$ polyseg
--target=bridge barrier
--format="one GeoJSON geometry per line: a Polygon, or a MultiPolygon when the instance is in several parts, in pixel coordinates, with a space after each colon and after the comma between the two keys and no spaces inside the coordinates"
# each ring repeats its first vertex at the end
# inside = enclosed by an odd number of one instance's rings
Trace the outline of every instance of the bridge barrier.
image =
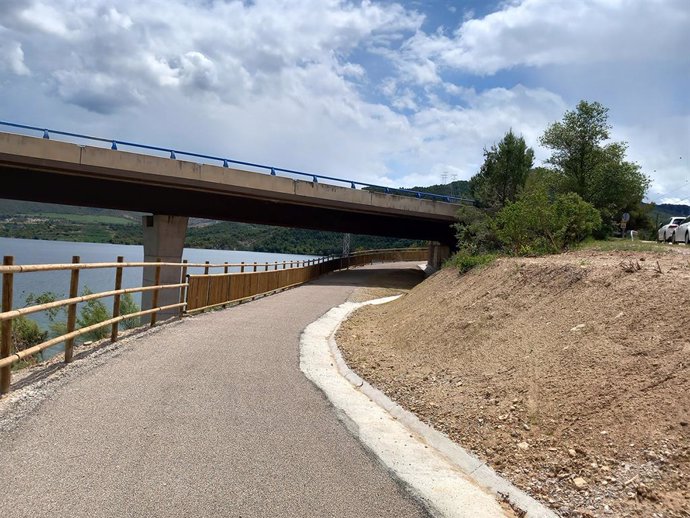
{"type": "Polygon", "coordinates": [[[269,263],[205,263],[127,262],[121,257],[110,263],[81,263],[78,256],[73,257],[72,263],[54,264],[15,265],[13,256],[5,256],[0,271],[2,275],[2,302],[0,314],[0,395],[9,392],[12,366],[52,346],[65,342],[64,363],[72,361],[75,338],[109,326],[111,343],[118,340],[120,322],[150,315],[150,326],[155,326],[157,313],[177,308],[179,317],[225,305],[242,302],[299,285],[334,271],[373,263],[397,261],[425,261],[428,253],[427,248],[375,250],[358,252],[342,257],[325,257],[303,261],[289,261],[269,263]],[[70,271],[69,298],[13,309],[14,275],[35,272],[62,271],[70,271]],[[67,308],[66,333],[21,350],[16,350],[13,333],[13,322],[18,318],[40,312],[60,308],[67,308]],[[114,289],[109,291],[79,295],[79,272],[84,269],[115,269],[114,289]],[[113,297],[112,318],[77,329],[77,304],[109,297],[113,297]],[[140,268],[154,265],[156,282],[152,285],[133,288],[122,288],[122,273],[124,268],[140,268]],[[120,314],[122,295],[153,291],[152,308],[126,314],[120,314]],[[180,290],[179,303],[162,306],[158,305],[158,292],[171,289],[180,290]],[[180,272],[179,282],[174,284],[160,284],[161,268],[177,267],[180,272]],[[204,273],[199,275],[187,273],[189,268],[204,268],[204,273]],[[223,274],[210,273],[211,269],[223,268],[223,274]],[[233,273],[231,267],[240,271],[233,273]]]}
{"type": "Polygon", "coordinates": [[[146,144],[132,142],[116,139],[106,138],[22,124],[0,120],[0,125],[20,130],[26,130],[31,133],[42,134],[43,139],[49,139],[55,135],[77,140],[104,144],[112,150],[118,150],[123,147],[132,148],[142,152],[164,153],[172,160],[176,160],[180,156],[220,165],[226,169],[231,164],[265,172],[273,176],[279,175],[305,177],[314,183],[323,181],[337,185],[343,184],[353,189],[362,188],[368,189],[378,193],[411,196],[422,199],[428,199],[455,204],[469,203],[474,204],[474,200],[446,194],[438,194],[410,189],[390,187],[367,183],[352,179],[339,178],[316,173],[308,172],[234,159],[224,156],[217,156],[146,144]]]}

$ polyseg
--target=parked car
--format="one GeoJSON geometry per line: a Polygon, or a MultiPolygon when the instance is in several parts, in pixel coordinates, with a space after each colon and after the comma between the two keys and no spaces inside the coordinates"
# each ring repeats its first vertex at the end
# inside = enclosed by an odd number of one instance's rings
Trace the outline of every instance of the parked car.
{"type": "Polygon", "coordinates": [[[659,228],[658,232],[657,241],[660,242],[666,242],[671,240],[678,225],[688,218],[680,217],[672,217],[669,222],[659,228]]]}
{"type": "Polygon", "coordinates": [[[690,244],[690,215],[680,222],[674,230],[671,238],[673,243],[679,242],[687,244],[690,244]]]}

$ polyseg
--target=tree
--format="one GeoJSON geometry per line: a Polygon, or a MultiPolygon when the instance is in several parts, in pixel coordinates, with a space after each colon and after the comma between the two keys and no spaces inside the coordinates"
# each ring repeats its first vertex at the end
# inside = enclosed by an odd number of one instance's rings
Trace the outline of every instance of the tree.
{"type": "MultiPolygon", "coordinates": [[[[140,307],[135,302],[133,297],[130,293],[126,293],[121,297],[120,306],[120,314],[123,315],[131,314],[140,311],[140,307]]],[[[122,324],[124,328],[131,329],[139,326],[140,324],[139,319],[135,317],[136,318],[127,319],[123,320],[122,324]]]]}
{"type": "Polygon", "coordinates": [[[574,192],[557,195],[552,202],[544,188],[538,188],[525,193],[514,203],[509,204],[497,213],[495,220],[497,236],[507,250],[516,255],[535,255],[547,253],[558,253],[592,235],[601,226],[601,219],[597,210],[574,192]]]}
{"type": "Polygon", "coordinates": [[[621,218],[622,212],[636,209],[646,194],[650,180],[640,169],[639,165],[625,160],[627,145],[623,142],[609,142],[611,127],[608,123],[608,109],[597,102],[588,102],[583,100],[578,103],[575,111],[567,111],[561,122],[556,122],[547,128],[540,140],[542,145],[552,150],[552,155],[547,161],[561,177],[561,192],[574,192],[598,209],[605,221],[621,218]]]}
{"type": "Polygon", "coordinates": [[[470,255],[483,254],[497,250],[500,246],[494,231],[493,221],[487,210],[464,205],[460,206],[456,214],[457,222],[453,226],[456,232],[456,236],[459,251],[470,255]]]}
{"type": "Polygon", "coordinates": [[[511,129],[498,144],[493,144],[489,150],[484,150],[485,160],[479,172],[470,181],[471,194],[484,206],[500,209],[510,202],[514,202],[523,188],[534,160],[534,151],[527,146],[523,137],[515,135],[511,129]]]}
{"type": "MultiPolygon", "coordinates": [[[[97,299],[91,299],[84,303],[77,318],[77,322],[80,328],[84,328],[108,320],[111,316],[104,303],[97,299]]],[[[109,333],[108,327],[102,327],[85,333],[84,337],[89,340],[97,340],[105,338],[109,333]]],[[[82,291],[82,295],[90,295],[93,293],[88,287],[84,287],[82,291]]]]}

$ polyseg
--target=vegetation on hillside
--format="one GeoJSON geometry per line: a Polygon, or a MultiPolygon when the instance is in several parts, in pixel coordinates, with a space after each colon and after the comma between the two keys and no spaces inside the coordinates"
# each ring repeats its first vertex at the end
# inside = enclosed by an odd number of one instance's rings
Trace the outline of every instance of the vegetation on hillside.
{"type": "MultiPolygon", "coordinates": [[[[0,237],[86,242],[127,244],[131,245],[143,243],[143,231],[140,222],[141,214],[123,211],[116,211],[17,201],[0,199],[0,237]]],[[[342,234],[337,233],[229,222],[216,222],[191,218],[185,245],[189,247],[213,249],[292,253],[310,255],[324,255],[342,252],[342,234]]],[[[353,235],[351,239],[351,249],[394,248],[422,245],[422,242],[404,239],[359,235],[353,235]]]]}
{"type": "MultiPolygon", "coordinates": [[[[197,248],[248,250],[263,252],[278,252],[313,255],[341,254],[343,237],[340,233],[257,225],[229,222],[222,222],[203,227],[192,228],[188,231],[186,246],[197,248]]],[[[412,246],[423,245],[423,242],[404,239],[359,235],[351,235],[351,249],[405,248],[412,246]]]]}
{"type": "Polygon", "coordinates": [[[581,101],[574,111],[566,111],[562,121],[555,122],[546,129],[540,140],[541,144],[553,151],[545,167],[533,168],[533,150],[527,146],[523,138],[509,131],[500,142],[484,152],[485,160],[479,171],[469,182],[470,191],[476,202],[475,207],[462,207],[458,212],[458,221],[455,226],[459,252],[451,262],[464,270],[468,265],[485,263],[499,253],[514,255],[535,255],[561,252],[593,236],[604,237],[612,235],[624,211],[631,215],[629,226],[650,231],[655,229],[649,217],[651,206],[641,203],[651,182],[638,165],[625,159],[626,143],[609,141],[610,129],[607,118],[607,108],[596,102],[581,101]]]}
{"type": "MultiPolygon", "coordinates": [[[[48,329],[44,329],[35,321],[23,316],[14,318],[12,324],[12,332],[14,351],[24,350],[47,340],[67,333],[66,314],[66,307],[58,307],[46,310],[49,322],[48,329]]],[[[112,316],[102,299],[93,299],[79,305],[79,310],[76,321],[78,328],[85,328],[110,319],[112,316]]],[[[58,295],[52,292],[44,292],[39,294],[29,293],[26,298],[26,306],[31,306],[54,302],[59,299],[58,295]]],[[[120,300],[120,315],[127,315],[141,311],[130,293],[125,293],[120,300]]],[[[110,328],[106,326],[99,329],[93,330],[77,338],[77,342],[100,340],[110,335],[110,328]]],[[[18,369],[42,360],[42,354],[38,353],[14,365],[13,369],[18,369]]],[[[138,318],[122,320],[121,327],[128,329],[138,326],[138,318]]],[[[93,292],[86,285],[80,295],[88,295],[93,292]]]]}

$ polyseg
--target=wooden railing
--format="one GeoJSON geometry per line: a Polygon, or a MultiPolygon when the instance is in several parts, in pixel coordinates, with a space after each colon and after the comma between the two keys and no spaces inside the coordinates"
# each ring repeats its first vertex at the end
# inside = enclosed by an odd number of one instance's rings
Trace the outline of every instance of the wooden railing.
{"type": "Polygon", "coordinates": [[[346,257],[325,257],[304,261],[289,261],[269,263],[229,263],[213,264],[209,263],[125,262],[123,256],[111,263],[80,263],[80,257],[74,256],[72,263],[62,264],[15,265],[13,256],[5,256],[0,271],[2,275],[2,303],[0,315],[0,394],[8,393],[11,380],[11,366],[50,347],[65,342],[64,361],[70,362],[73,356],[74,342],[77,337],[110,326],[110,341],[118,340],[119,325],[122,321],[150,315],[150,326],[156,325],[158,313],[174,311],[179,317],[224,305],[241,302],[302,284],[332,271],[379,262],[402,261],[424,261],[427,257],[427,248],[358,251],[346,257]],[[69,298],[13,309],[14,276],[21,273],[60,271],[70,271],[69,298]],[[67,308],[66,333],[22,350],[15,350],[12,329],[14,318],[60,308],[67,308]],[[115,269],[115,282],[112,290],[79,296],[79,273],[84,269],[115,269]],[[85,327],[77,328],[77,308],[80,303],[109,297],[113,297],[112,318],[85,327]],[[155,268],[155,285],[122,289],[122,269],[149,267],[155,268]],[[120,314],[121,295],[153,291],[151,308],[124,315],[120,314]],[[179,270],[179,282],[171,284],[160,284],[162,268],[175,268],[179,270]],[[178,290],[179,298],[175,295],[176,304],[158,305],[159,293],[163,290],[178,290]],[[204,273],[199,275],[186,273],[191,267],[204,268],[204,273]],[[211,273],[211,269],[223,269],[221,274],[211,273]]]}

